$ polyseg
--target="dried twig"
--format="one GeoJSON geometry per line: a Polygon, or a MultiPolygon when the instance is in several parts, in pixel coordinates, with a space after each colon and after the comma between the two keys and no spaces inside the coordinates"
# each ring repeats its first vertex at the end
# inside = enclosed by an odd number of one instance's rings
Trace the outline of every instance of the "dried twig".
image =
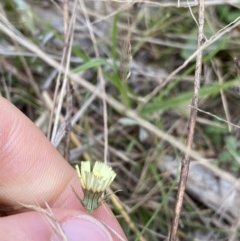
{"type": "Polygon", "coordinates": [[[239,59],[235,57],[234,60],[235,63],[238,69],[240,70],[240,60],[239,59]]]}
{"type": "MultiPolygon", "coordinates": [[[[71,84],[71,80],[68,76],[67,78],[66,95],[66,115],[65,122],[66,120],[65,136],[64,155],[65,160],[69,161],[70,147],[70,140],[71,126],[72,106],[72,97],[71,84]]],[[[70,47],[69,44],[68,36],[69,26],[69,4],[68,0],[64,0],[63,4],[63,8],[64,28],[64,33],[65,45],[68,49],[67,52],[68,52],[70,47]]]]}
{"type": "MultiPolygon", "coordinates": [[[[4,91],[5,91],[6,97],[10,102],[11,100],[11,98],[9,90],[7,86],[6,80],[3,74],[3,70],[1,66],[0,67],[0,73],[2,76],[1,80],[4,91]]],[[[0,96],[2,94],[0,90],[0,96]]]]}
{"type": "MultiPolygon", "coordinates": [[[[180,179],[178,186],[178,189],[174,212],[170,234],[169,241],[173,241],[177,240],[177,233],[180,216],[181,211],[183,202],[184,193],[185,191],[188,174],[190,161],[190,157],[189,152],[190,152],[193,141],[195,127],[197,114],[197,110],[195,108],[191,108],[189,123],[189,131],[187,139],[186,147],[186,151],[184,156],[182,160],[180,179]]],[[[195,78],[194,85],[194,90],[192,100],[192,105],[197,108],[198,104],[198,99],[200,83],[202,64],[202,51],[200,50],[197,55],[196,60],[195,78]]],[[[204,12],[205,8],[204,4],[204,0],[199,0],[198,15],[199,13],[198,44],[198,51],[205,41],[204,32],[204,12]]]]}

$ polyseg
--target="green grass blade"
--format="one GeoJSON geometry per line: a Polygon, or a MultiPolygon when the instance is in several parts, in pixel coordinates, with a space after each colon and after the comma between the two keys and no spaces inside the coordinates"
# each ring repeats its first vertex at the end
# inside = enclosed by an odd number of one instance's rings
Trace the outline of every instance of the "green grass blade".
{"type": "Polygon", "coordinates": [[[107,65],[112,66],[107,60],[103,59],[91,59],[91,60],[84,64],[74,69],[73,68],[73,73],[78,73],[85,70],[96,67],[103,65],[107,65]]]}

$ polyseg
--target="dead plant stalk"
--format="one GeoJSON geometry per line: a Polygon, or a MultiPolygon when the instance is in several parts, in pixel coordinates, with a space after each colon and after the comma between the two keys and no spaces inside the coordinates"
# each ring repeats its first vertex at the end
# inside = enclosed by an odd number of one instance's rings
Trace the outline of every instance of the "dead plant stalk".
{"type": "MultiPolygon", "coordinates": [[[[70,149],[70,143],[71,125],[72,105],[71,84],[71,80],[68,76],[67,78],[66,95],[66,121],[65,136],[64,155],[65,160],[69,161],[70,149]]],[[[69,45],[68,37],[69,25],[69,4],[68,0],[64,0],[63,5],[63,9],[64,29],[64,33],[65,45],[69,51],[70,46],[69,45]]]]}
{"type": "MultiPolygon", "coordinates": [[[[187,138],[186,147],[186,151],[182,160],[181,165],[180,180],[178,185],[178,189],[174,212],[170,234],[169,241],[177,241],[177,233],[178,227],[183,201],[185,191],[189,168],[190,160],[190,155],[189,155],[193,141],[197,114],[197,109],[191,108],[190,116],[189,121],[189,130],[187,138]]],[[[199,21],[198,30],[198,53],[196,57],[196,65],[195,74],[194,87],[192,101],[192,106],[198,108],[198,103],[200,83],[202,64],[202,53],[201,46],[205,43],[204,30],[204,12],[205,8],[204,4],[204,0],[199,0],[198,12],[199,18],[198,16],[199,21]]]]}

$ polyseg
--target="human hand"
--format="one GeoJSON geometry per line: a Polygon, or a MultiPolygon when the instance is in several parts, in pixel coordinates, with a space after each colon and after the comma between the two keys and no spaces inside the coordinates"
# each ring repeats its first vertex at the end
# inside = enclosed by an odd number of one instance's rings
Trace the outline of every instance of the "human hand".
{"type": "MultiPolygon", "coordinates": [[[[124,239],[127,240],[122,230],[113,214],[106,204],[103,205],[91,215],[87,214],[86,210],[81,205],[73,192],[72,186],[82,199],[83,195],[76,172],[63,158],[42,133],[30,120],[15,107],[4,98],[0,97],[0,206],[19,206],[19,204],[30,205],[37,205],[41,207],[46,207],[45,202],[50,206],[52,211],[64,230],[66,236],[69,241],[106,241],[111,240],[115,241],[120,239],[114,233],[108,230],[112,230],[124,239]]],[[[7,241],[11,240],[26,241],[50,241],[62,240],[56,233],[47,220],[46,216],[36,211],[25,211],[19,210],[12,214],[8,214],[0,219],[0,240],[7,241]]]]}

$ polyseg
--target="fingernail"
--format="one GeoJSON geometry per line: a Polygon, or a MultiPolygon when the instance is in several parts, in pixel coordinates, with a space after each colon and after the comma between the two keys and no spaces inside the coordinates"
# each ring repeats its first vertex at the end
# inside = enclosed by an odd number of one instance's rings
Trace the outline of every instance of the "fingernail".
{"type": "MultiPolygon", "coordinates": [[[[94,240],[103,241],[113,241],[113,240],[110,234],[104,225],[100,222],[92,217],[85,215],[80,215],[67,220],[62,224],[62,228],[68,241],[90,241],[94,240]]],[[[55,241],[60,241],[65,240],[59,235],[55,234],[52,240],[55,241]]]]}

